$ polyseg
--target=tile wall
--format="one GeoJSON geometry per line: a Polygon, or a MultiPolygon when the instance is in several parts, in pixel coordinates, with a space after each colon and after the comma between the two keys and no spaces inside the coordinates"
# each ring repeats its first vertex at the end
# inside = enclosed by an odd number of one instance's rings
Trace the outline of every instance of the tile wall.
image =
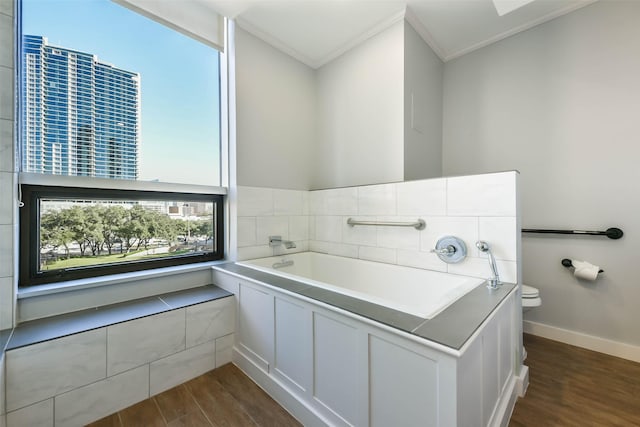
{"type": "Polygon", "coordinates": [[[266,236],[272,234],[293,235],[298,244],[298,251],[306,247],[311,251],[478,277],[488,277],[490,273],[488,261],[475,247],[476,240],[489,241],[497,261],[502,280],[517,283],[517,241],[518,233],[516,193],[517,171],[414,181],[407,182],[311,191],[305,196],[306,192],[249,187],[240,187],[238,193],[238,222],[239,260],[276,255],[286,250],[281,249],[276,253],[267,244],[266,236]],[[429,251],[436,246],[437,239],[447,235],[456,235],[465,241],[469,256],[460,264],[446,264],[429,251]],[[349,226],[346,219],[350,218],[369,221],[402,221],[413,222],[420,218],[426,220],[426,229],[419,231],[413,228],[373,226],[349,226]],[[292,234],[291,217],[283,213],[288,210],[276,207],[287,199],[297,200],[294,230],[300,229],[306,215],[308,223],[306,233],[292,234]],[[281,219],[275,212],[281,212],[281,219]]]}
{"type": "Polygon", "coordinates": [[[17,234],[15,197],[17,178],[17,173],[13,140],[14,128],[14,76],[15,72],[14,47],[14,0],[0,0],[0,330],[8,329],[13,327],[14,313],[14,285],[15,243],[17,234]]]}
{"type": "MultiPolygon", "coordinates": [[[[13,328],[14,316],[14,293],[15,281],[14,277],[15,251],[14,243],[17,230],[14,219],[16,209],[14,202],[14,197],[17,179],[13,139],[14,127],[14,80],[15,68],[14,35],[14,0],[0,0],[0,330],[13,328]]],[[[4,367],[5,363],[4,356],[0,350],[0,427],[4,427],[6,422],[4,400],[4,367]]]]}
{"type": "Polygon", "coordinates": [[[232,296],[167,312],[11,350],[6,352],[6,426],[79,426],[94,421],[175,386],[231,361],[235,320],[235,303],[232,296]]]}

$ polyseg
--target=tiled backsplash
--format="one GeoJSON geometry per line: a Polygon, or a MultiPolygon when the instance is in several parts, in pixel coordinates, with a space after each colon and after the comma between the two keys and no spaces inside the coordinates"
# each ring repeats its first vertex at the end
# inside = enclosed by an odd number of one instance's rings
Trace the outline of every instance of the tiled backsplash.
{"type": "Polygon", "coordinates": [[[309,192],[251,187],[239,187],[238,192],[238,259],[242,260],[308,250],[343,256],[479,277],[489,277],[490,271],[486,256],[477,250],[475,244],[477,240],[486,240],[491,246],[497,261],[502,280],[517,283],[517,240],[518,232],[516,204],[517,171],[496,173],[314,191],[309,192]],[[446,264],[431,252],[438,239],[447,235],[454,235],[463,239],[467,245],[468,257],[460,264],[446,264]],[[413,228],[374,226],[348,226],[348,217],[370,221],[415,221],[419,218],[426,220],[426,229],[419,231],[413,228]],[[297,248],[291,250],[268,247],[268,235],[278,235],[296,242],[297,248]]]}

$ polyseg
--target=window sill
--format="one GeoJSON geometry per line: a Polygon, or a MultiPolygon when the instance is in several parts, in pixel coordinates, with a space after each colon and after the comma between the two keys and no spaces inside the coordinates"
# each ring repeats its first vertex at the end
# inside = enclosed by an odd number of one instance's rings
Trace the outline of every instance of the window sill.
{"type": "Polygon", "coordinates": [[[18,325],[8,339],[6,351],[79,333],[136,319],[166,312],[231,296],[232,294],[214,285],[207,285],[199,287],[140,299],[117,304],[114,304],[67,314],[59,315],[27,322],[18,325]]]}
{"type": "Polygon", "coordinates": [[[124,284],[136,281],[146,280],[173,275],[199,271],[209,270],[211,266],[229,262],[225,260],[216,261],[155,269],[142,271],[97,277],[50,284],[38,285],[18,288],[17,300],[69,292],[119,284],[124,284]]]}

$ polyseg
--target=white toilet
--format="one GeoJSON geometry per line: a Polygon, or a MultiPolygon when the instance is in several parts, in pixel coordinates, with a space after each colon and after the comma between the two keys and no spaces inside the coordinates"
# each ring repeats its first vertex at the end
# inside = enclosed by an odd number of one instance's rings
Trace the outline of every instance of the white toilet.
{"type": "MultiPolygon", "coordinates": [[[[523,313],[533,308],[541,305],[541,300],[538,289],[524,284],[522,284],[522,305],[523,313]]],[[[523,346],[523,361],[526,359],[527,355],[526,349],[523,346]]]]}
{"type": "Polygon", "coordinates": [[[537,307],[541,305],[541,300],[538,289],[524,284],[522,284],[522,306],[524,311],[527,311],[528,308],[537,307]]]}

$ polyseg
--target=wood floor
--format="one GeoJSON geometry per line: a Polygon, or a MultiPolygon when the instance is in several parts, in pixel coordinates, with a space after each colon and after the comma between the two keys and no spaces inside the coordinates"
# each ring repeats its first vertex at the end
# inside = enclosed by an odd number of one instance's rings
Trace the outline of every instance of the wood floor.
{"type": "Polygon", "coordinates": [[[207,427],[211,426],[220,427],[268,426],[275,427],[302,426],[298,422],[237,368],[231,364],[227,364],[190,381],[102,419],[90,425],[92,427],[175,427],[180,426],[207,427]]]}
{"type": "MultiPolygon", "coordinates": [[[[524,340],[529,355],[525,363],[530,369],[530,383],[526,396],[517,402],[509,426],[514,427],[553,427],[558,426],[579,427],[640,426],[640,364],[526,334],[524,340]]],[[[276,427],[297,426],[301,425],[237,368],[229,364],[96,422],[90,425],[96,427],[204,426],[271,426],[276,427]]]]}
{"type": "Polygon", "coordinates": [[[640,364],[629,361],[538,337],[525,334],[524,343],[528,353],[525,365],[529,366],[530,383],[525,397],[517,401],[510,423],[510,427],[529,426],[640,426],[640,364]]]}

